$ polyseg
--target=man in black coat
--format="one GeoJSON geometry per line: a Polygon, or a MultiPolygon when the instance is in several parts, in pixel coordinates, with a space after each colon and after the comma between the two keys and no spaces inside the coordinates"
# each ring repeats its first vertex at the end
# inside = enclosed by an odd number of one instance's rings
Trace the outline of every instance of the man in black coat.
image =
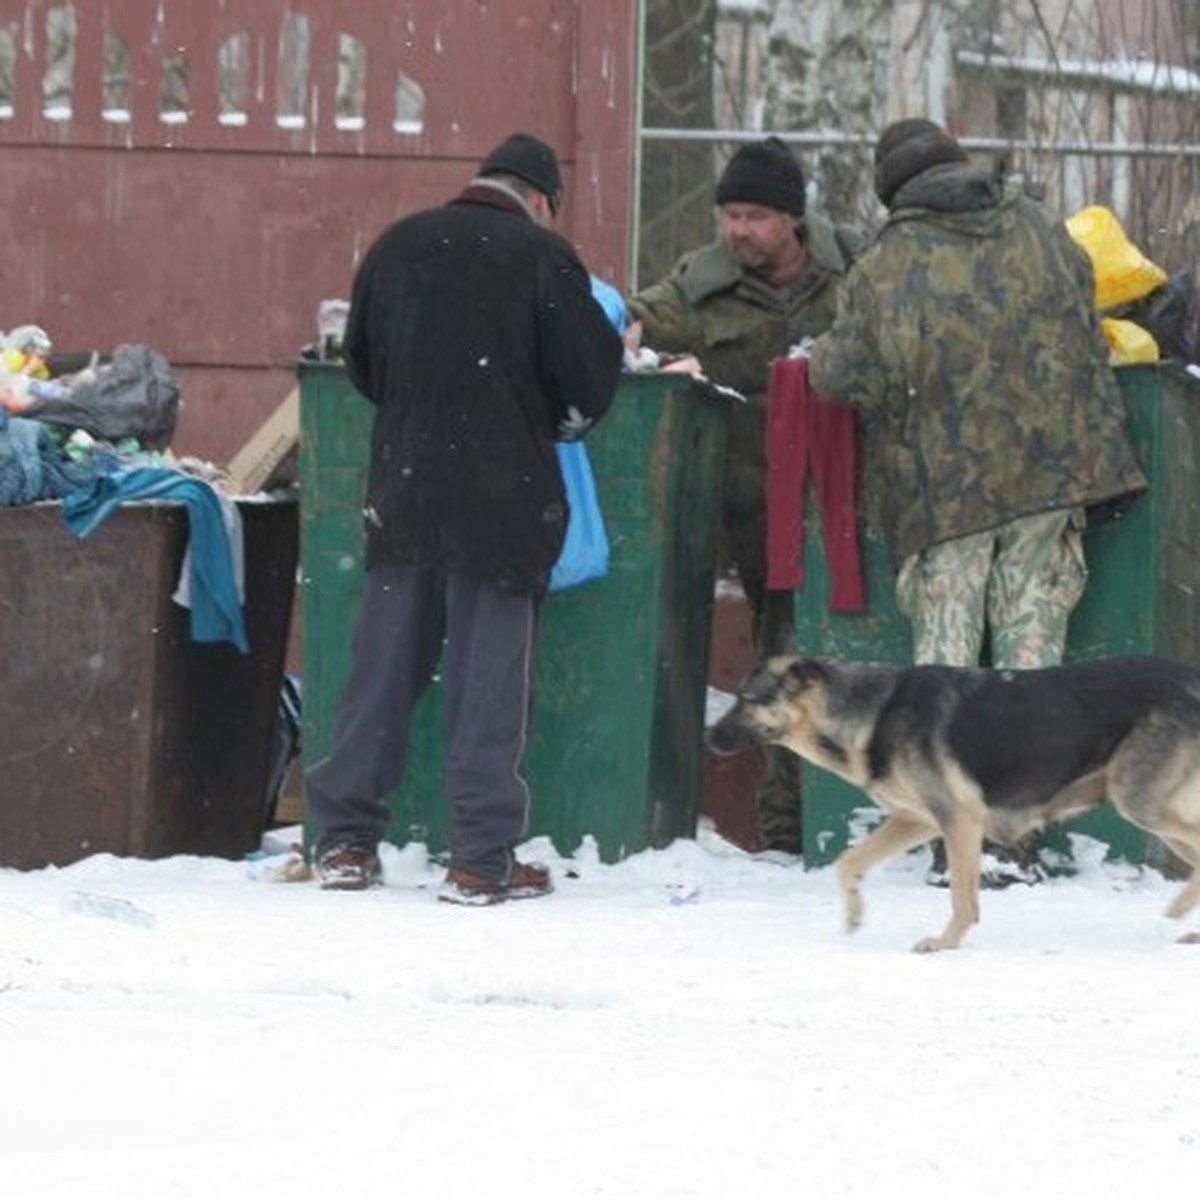
{"type": "Polygon", "coordinates": [[[514,134],[495,148],[465,191],[443,207],[415,214],[392,225],[367,252],[354,281],[344,347],[347,373],[375,407],[366,510],[366,586],[355,630],[353,663],[338,709],[333,749],[306,776],[306,804],[317,830],[313,859],[321,887],[343,889],[368,888],[381,880],[377,849],[389,816],[384,798],[404,776],[410,716],[443,654],[448,748],[447,783],[451,808],[449,870],[440,897],[451,902],[477,904],[545,894],[553,889],[548,870],[513,855],[527,827],[529,791],[521,772],[530,706],[531,661],[537,610],[564,539],[568,510],[554,442],[581,435],[608,410],[619,378],[623,345],[590,291],[588,275],[570,244],[550,228],[561,200],[561,178],[555,150],[530,134],[514,134]]]}

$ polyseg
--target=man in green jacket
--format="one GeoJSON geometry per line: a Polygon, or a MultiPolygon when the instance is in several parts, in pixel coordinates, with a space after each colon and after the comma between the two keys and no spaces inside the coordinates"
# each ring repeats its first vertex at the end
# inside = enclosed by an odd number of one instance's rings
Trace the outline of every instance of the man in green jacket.
{"type": "MultiPolygon", "coordinates": [[[[782,140],[772,137],[742,146],[731,158],[715,189],[721,235],[711,243],[684,256],[664,279],[629,298],[630,320],[642,323],[642,341],[656,351],[695,355],[708,379],[742,393],[747,403],[731,404],[723,488],[722,532],[725,556],[735,566],[752,613],[756,646],[767,650],[794,621],[792,591],[767,591],[765,480],[766,399],[771,360],[798,343],[827,329],[834,317],[836,292],[864,238],[858,231],[806,210],[806,184],[800,165],[782,140]]],[[[799,775],[787,752],[775,753],[759,802],[763,838],[769,847],[799,853],[799,775]]]]}
{"type": "Polygon", "coordinates": [[[1029,669],[1061,662],[1069,617],[1087,584],[1082,537],[1088,507],[1138,493],[1147,487],[1128,440],[1124,405],[1095,312],[1091,262],[1064,227],[1024,194],[1005,191],[989,169],[971,165],[958,142],[932,121],[910,118],[887,127],[876,146],[876,192],[890,213],[874,244],[859,257],[846,282],[833,328],[812,346],[810,380],[831,399],[857,407],[866,428],[865,461],[887,503],[881,519],[895,569],[897,606],[912,621],[915,662],[978,666],[989,635],[991,666],[1029,669]]]}

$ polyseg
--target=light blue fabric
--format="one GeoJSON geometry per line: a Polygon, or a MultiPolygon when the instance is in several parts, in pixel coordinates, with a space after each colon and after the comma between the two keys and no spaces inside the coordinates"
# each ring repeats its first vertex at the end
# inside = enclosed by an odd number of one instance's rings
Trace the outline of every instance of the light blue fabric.
{"type": "Polygon", "coordinates": [[[249,651],[227,533],[219,499],[210,484],[169,468],[137,467],[115,471],[64,497],[62,514],[67,525],[78,537],[86,536],[120,504],[132,500],[172,500],[184,503],[188,511],[190,542],[190,602],[192,639],[203,642],[228,641],[244,653],[249,651]]]}
{"type": "Polygon", "coordinates": [[[56,500],[91,481],[111,464],[112,456],[76,463],[66,455],[44,423],[35,420],[12,416],[0,405],[0,506],[18,506],[45,500],[56,500]]]}
{"type": "Polygon", "coordinates": [[[591,466],[583,441],[555,443],[569,505],[569,520],[562,551],[551,572],[548,586],[551,592],[568,588],[605,575],[608,569],[609,545],[602,514],[599,505],[591,466]]]}
{"type": "MultiPolygon", "coordinates": [[[[563,548],[550,576],[549,589],[552,593],[607,574],[610,548],[589,457],[582,441],[559,441],[556,448],[568,501],[569,517],[563,548]]],[[[617,289],[593,275],[590,280],[592,294],[617,330],[623,331],[628,321],[625,300],[617,289]]]]}
{"type": "Polygon", "coordinates": [[[601,305],[613,326],[620,332],[624,332],[628,320],[625,301],[621,293],[613,286],[593,275],[590,279],[592,295],[601,305]]]}

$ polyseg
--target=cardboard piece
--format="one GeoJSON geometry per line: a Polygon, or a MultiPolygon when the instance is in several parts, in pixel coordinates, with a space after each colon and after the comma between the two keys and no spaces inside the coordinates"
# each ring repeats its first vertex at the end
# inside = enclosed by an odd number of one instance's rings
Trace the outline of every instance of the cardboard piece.
{"type": "MultiPolygon", "coordinates": [[[[228,464],[229,491],[236,495],[252,494],[267,488],[294,465],[300,434],[300,412],[299,387],[294,387],[278,407],[237,453],[228,464]]],[[[295,479],[294,471],[289,478],[295,479]]]]}

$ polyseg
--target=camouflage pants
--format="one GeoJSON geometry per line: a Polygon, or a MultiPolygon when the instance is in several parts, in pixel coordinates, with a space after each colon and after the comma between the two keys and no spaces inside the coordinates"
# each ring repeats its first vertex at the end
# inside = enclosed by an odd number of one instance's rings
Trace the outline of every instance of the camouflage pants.
{"type": "Polygon", "coordinates": [[[759,828],[765,847],[796,855],[802,853],[801,810],[801,762],[794,753],[779,746],[767,746],[765,750],[766,770],[757,794],[759,828]]]}
{"type": "Polygon", "coordinates": [[[1062,661],[1069,617],[1082,595],[1088,579],[1081,540],[1085,521],[1083,510],[1064,510],[1022,518],[993,530],[935,545],[906,560],[897,577],[896,596],[900,611],[912,621],[914,662],[969,666],[980,664],[986,634],[990,634],[990,663],[994,667],[1020,669],[1053,665],[1062,661]]]}

